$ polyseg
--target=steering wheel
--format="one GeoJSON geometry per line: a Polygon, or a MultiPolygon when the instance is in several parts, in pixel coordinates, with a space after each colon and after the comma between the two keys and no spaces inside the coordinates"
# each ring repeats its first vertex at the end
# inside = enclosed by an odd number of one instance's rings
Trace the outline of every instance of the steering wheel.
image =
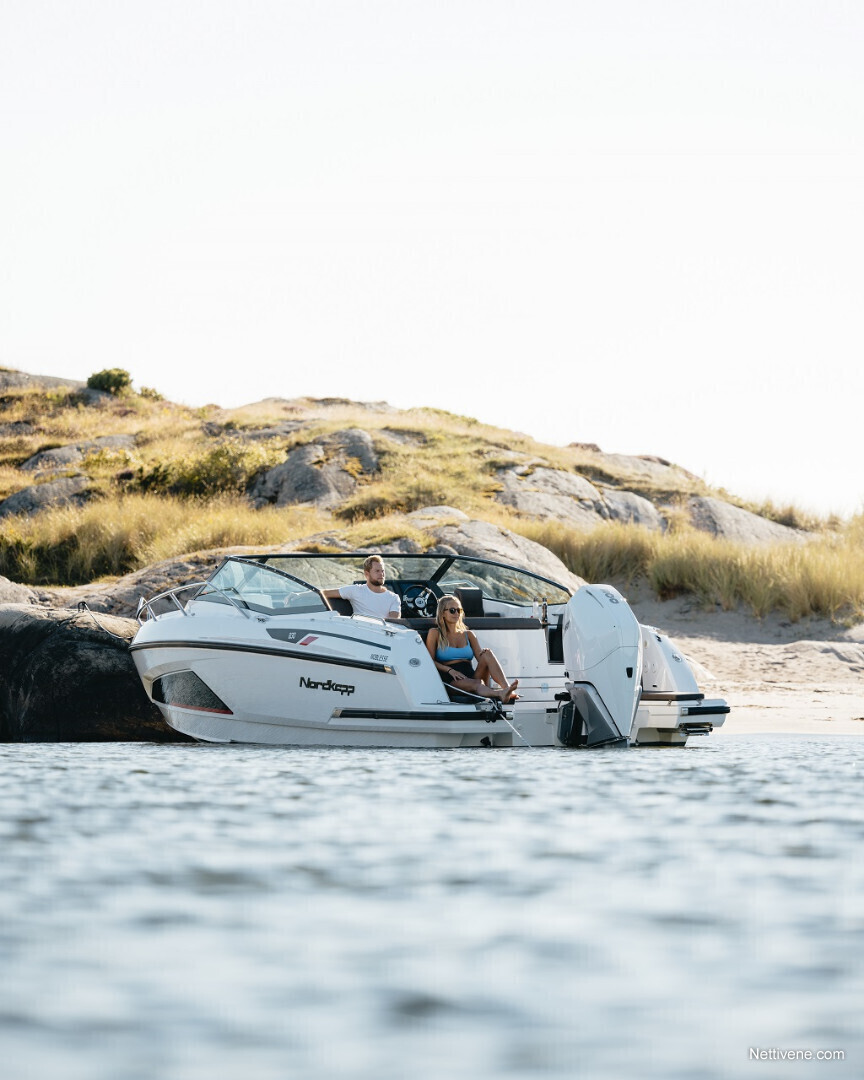
{"type": "Polygon", "coordinates": [[[401,597],[402,603],[420,617],[433,614],[427,610],[430,604],[434,604],[436,597],[434,590],[430,586],[422,585],[413,585],[404,590],[401,597]]]}

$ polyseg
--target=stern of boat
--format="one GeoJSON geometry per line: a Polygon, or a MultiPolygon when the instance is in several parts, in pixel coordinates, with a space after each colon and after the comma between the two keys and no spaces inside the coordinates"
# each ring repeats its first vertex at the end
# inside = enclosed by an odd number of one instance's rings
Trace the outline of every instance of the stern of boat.
{"type": "Polygon", "coordinates": [[[730,710],[725,700],[720,698],[706,699],[700,689],[690,663],[670,639],[654,627],[642,626],[643,648],[642,690],[631,736],[633,745],[684,745],[690,736],[707,735],[723,724],[730,710]]]}

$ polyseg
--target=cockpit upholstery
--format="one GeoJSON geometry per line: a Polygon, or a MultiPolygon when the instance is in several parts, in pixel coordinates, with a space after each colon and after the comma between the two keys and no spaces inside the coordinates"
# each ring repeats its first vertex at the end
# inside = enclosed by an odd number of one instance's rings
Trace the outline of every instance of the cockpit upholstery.
{"type": "Polygon", "coordinates": [[[456,587],[455,593],[463,608],[465,617],[482,617],[484,614],[482,592],[479,588],[471,587],[456,587]]]}

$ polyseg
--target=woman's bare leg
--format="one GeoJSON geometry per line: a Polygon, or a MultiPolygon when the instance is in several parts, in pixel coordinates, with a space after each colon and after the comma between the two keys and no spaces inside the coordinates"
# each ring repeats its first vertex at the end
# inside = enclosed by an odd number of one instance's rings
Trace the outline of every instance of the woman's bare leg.
{"type": "Polygon", "coordinates": [[[495,654],[488,648],[482,650],[475,673],[476,677],[484,683],[489,675],[499,687],[507,691],[504,700],[509,700],[518,685],[518,679],[510,683],[507,679],[495,654]]]}
{"type": "Polygon", "coordinates": [[[462,690],[478,696],[497,699],[503,702],[508,702],[512,698],[516,683],[509,687],[505,685],[504,689],[491,688],[479,679],[466,677],[461,679],[452,681],[449,685],[458,690],[462,690]]]}

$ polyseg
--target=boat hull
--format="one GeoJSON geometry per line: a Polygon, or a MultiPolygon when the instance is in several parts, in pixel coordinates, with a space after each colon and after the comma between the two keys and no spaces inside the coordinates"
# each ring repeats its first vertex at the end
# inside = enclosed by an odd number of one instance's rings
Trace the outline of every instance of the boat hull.
{"type": "Polygon", "coordinates": [[[143,626],[131,648],[145,690],[171,727],[204,742],[302,746],[420,747],[442,748],[475,745],[510,745],[517,737],[511,721],[489,703],[451,703],[419,634],[401,627],[387,628],[373,620],[352,620],[350,635],[340,617],[328,614],[317,619],[306,617],[294,631],[288,620],[282,620],[275,637],[262,634],[250,642],[248,625],[242,638],[226,636],[223,627],[214,627],[214,637],[205,641],[207,628],[198,623],[195,641],[190,639],[185,620],[158,620],[143,626]]]}

